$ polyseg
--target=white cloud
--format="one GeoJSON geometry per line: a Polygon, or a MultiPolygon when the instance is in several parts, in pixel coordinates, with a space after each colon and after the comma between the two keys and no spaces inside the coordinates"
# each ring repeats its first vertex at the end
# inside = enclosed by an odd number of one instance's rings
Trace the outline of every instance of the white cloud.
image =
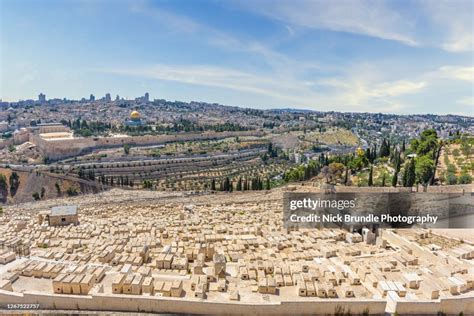
{"type": "Polygon", "coordinates": [[[307,92],[301,88],[298,83],[288,79],[249,73],[233,69],[209,66],[205,65],[189,66],[174,66],[161,64],[143,67],[133,68],[119,68],[99,69],[99,71],[112,74],[132,76],[144,78],[171,81],[194,85],[222,88],[246,93],[257,94],[299,104],[302,102],[301,94],[307,92]]]}
{"type": "Polygon", "coordinates": [[[370,96],[381,97],[387,97],[396,96],[418,92],[426,86],[426,82],[415,82],[404,80],[398,80],[398,81],[379,84],[375,86],[369,94],[370,96]]]}
{"type": "MultiPolygon", "coordinates": [[[[151,6],[148,1],[134,2],[130,8],[131,12],[152,18],[156,23],[172,32],[179,32],[183,34],[187,34],[200,39],[206,42],[210,45],[228,51],[253,54],[258,56],[276,72],[290,76],[295,72],[301,72],[316,69],[320,67],[318,63],[314,62],[297,61],[285,55],[274,50],[270,47],[257,40],[241,39],[233,35],[219,29],[214,28],[183,15],[179,15],[165,9],[155,6],[151,6]]],[[[294,33],[293,29],[287,25],[287,29],[291,37],[294,33]]]]}
{"type": "MultiPolygon", "coordinates": [[[[460,99],[439,87],[458,86],[457,80],[466,80],[465,72],[473,71],[468,67],[459,67],[449,66],[441,67],[442,71],[438,69],[407,78],[384,78],[379,69],[375,66],[357,65],[347,69],[344,74],[310,81],[303,78],[292,77],[271,73],[262,73],[252,72],[236,69],[206,65],[170,65],[155,64],[136,67],[113,67],[95,70],[105,73],[139,78],[175,82],[189,85],[216,88],[216,95],[232,91],[239,93],[239,100],[259,100],[258,96],[262,96],[266,106],[273,107],[281,107],[306,108],[323,110],[395,113],[413,113],[414,109],[421,112],[430,113],[452,113],[457,112],[466,114],[465,108],[459,110],[459,106],[468,106],[472,110],[473,98],[464,98],[460,99]],[[436,105],[432,108],[428,108],[424,105],[412,100],[419,99],[420,95],[430,98],[438,96],[446,106],[442,107],[436,105]]],[[[243,102],[239,102],[241,106],[250,105],[243,102]]]]}
{"type": "Polygon", "coordinates": [[[441,46],[447,51],[458,52],[473,51],[474,49],[474,42],[472,33],[468,33],[466,32],[464,33],[454,33],[452,37],[446,42],[441,46]]]}
{"type": "Polygon", "coordinates": [[[284,22],[308,28],[323,29],[359,34],[382,39],[398,41],[411,46],[415,46],[418,44],[411,34],[413,25],[397,12],[389,8],[382,1],[352,0],[327,1],[321,0],[301,0],[297,1],[281,0],[273,1],[243,1],[242,5],[247,8],[256,12],[284,22]]]}
{"type": "Polygon", "coordinates": [[[378,83],[364,78],[333,78],[312,82],[268,74],[262,74],[250,73],[239,70],[202,65],[187,66],[152,65],[143,67],[129,68],[115,68],[99,69],[99,71],[112,74],[177,82],[187,84],[211,87],[237,91],[247,95],[262,95],[272,100],[277,104],[295,107],[316,108],[328,110],[343,110],[350,106],[357,111],[378,111],[382,105],[385,112],[396,112],[404,110],[401,104],[397,101],[397,97],[407,94],[417,93],[426,86],[425,82],[401,80],[382,82],[378,83]],[[336,89],[328,91],[328,87],[336,89]]]}
{"type": "Polygon", "coordinates": [[[409,46],[431,46],[438,47],[451,52],[465,52],[474,50],[474,2],[470,0],[417,0],[401,2],[362,0],[339,0],[335,1],[319,0],[301,0],[297,1],[285,0],[274,0],[270,1],[240,1],[241,6],[247,9],[287,24],[295,25],[311,29],[320,29],[357,34],[387,40],[397,41],[409,46]]]}
{"type": "Polygon", "coordinates": [[[439,71],[435,74],[441,78],[452,79],[474,82],[474,65],[473,67],[451,66],[444,66],[439,68],[439,71]]]}
{"type": "Polygon", "coordinates": [[[452,0],[448,1],[444,0],[431,1],[425,0],[422,2],[426,11],[438,28],[436,31],[443,35],[441,36],[439,45],[445,50],[453,52],[459,52],[474,51],[474,2],[471,0],[452,0]]]}
{"type": "MultiPolygon", "coordinates": [[[[329,85],[337,88],[338,92],[334,94],[339,102],[355,107],[371,104],[373,107],[377,107],[381,104],[391,104],[392,106],[396,104],[396,98],[403,95],[417,93],[427,86],[425,82],[417,82],[405,80],[390,81],[378,83],[362,78],[355,77],[351,79],[330,79],[320,83],[324,85],[329,85]]],[[[384,111],[388,111],[388,109],[384,107],[384,111]]],[[[396,108],[400,108],[398,104],[396,108]]]]}

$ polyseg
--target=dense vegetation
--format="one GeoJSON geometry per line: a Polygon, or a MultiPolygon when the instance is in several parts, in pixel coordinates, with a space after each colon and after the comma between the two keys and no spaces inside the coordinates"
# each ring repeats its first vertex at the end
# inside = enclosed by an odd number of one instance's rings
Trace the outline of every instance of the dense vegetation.
{"type": "Polygon", "coordinates": [[[73,121],[69,120],[61,120],[62,124],[69,127],[73,130],[75,136],[87,137],[98,136],[105,136],[111,133],[122,133],[132,135],[173,133],[184,132],[198,132],[213,131],[217,132],[232,131],[247,131],[251,129],[237,124],[228,122],[210,125],[208,124],[199,124],[188,120],[182,119],[178,120],[171,125],[155,124],[157,125],[145,125],[131,126],[124,124],[118,126],[114,126],[109,123],[98,121],[93,121],[81,120],[79,118],[73,121]]]}
{"type": "MultiPolygon", "coordinates": [[[[436,181],[445,182],[449,184],[466,184],[472,182],[471,172],[473,168],[472,164],[465,166],[458,178],[454,165],[448,165],[447,175],[437,175],[436,170],[439,162],[441,150],[449,143],[440,139],[434,129],[427,129],[421,133],[419,138],[413,139],[407,147],[404,141],[392,145],[389,140],[383,139],[378,147],[376,143],[364,150],[359,148],[355,153],[346,155],[338,155],[329,157],[323,153],[318,160],[313,160],[290,169],[284,173],[283,179],[287,182],[305,181],[317,176],[326,183],[352,185],[351,175],[357,176],[357,185],[370,186],[384,186],[388,185],[410,187],[419,184],[423,186],[433,185],[436,181]],[[375,170],[379,174],[375,179],[375,170]]],[[[450,140],[449,144],[459,144],[463,154],[467,157],[472,153],[473,138],[460,135],[450,140]]],[[[459,154],[454,151],[454,155],[459,154]]]]}

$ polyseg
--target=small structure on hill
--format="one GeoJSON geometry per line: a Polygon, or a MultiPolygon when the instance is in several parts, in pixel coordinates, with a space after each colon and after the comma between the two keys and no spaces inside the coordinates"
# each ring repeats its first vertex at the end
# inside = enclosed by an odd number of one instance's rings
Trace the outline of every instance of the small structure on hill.
{"type": "Polygon", "coordinates": [[[59,206],[53,207],[49,210],[51,211],[45,214],[45,220],[48,222],[49,226],[63,226],[72,224],[77,225],[79,224],[78,215],[77,205],[67,205],[63,206],[59,206]]]}

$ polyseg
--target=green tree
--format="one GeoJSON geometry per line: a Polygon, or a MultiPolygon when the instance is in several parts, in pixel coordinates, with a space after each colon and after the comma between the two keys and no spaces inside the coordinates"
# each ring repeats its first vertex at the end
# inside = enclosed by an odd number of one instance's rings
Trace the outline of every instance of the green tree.
{"type": "Polygon", "coordinates": [[[398,173],[396,169],[392,178],[391,184],[394,188],[395,187],[397,186],[398,178],[398,173]]]}
{"type": "Polygon", "coordinates": [[[143,188],[148,189],[152,189],[153,185],[152,181],[150,180],[144,180],[143,183],[143,188]]]}
{"type": "Polygon", "coordinates": [[[130,146],[129,144],[125,144],[123,147],[124,153],[126,155],[128,155],[130,152],[130,146]]]}
{"type": "Polygon", "coordinates": [[[368,180],[368,186],[371,186],[369,187],[373,186],[373,166],[370,167],[370,168],[368,180]]]}
{"type": "Polygon", "coordinates": [[[421,156],[416,159],[416,165],[415,169],[416,177],[419,183],[420,183],[425,187],[427,186],[431,179],[434,173],[434,163],[432,159],[431,159],[427,156],[421,156]]]}
{"type": "Polygon", "coordinates": [[[78,195],[78,194],[77,190],[73,187],[69,187],[66,192],[67,192],[68,196],[74,196],[78,195]]]}
{"type": "Polygon", "coordinates": [[[461,137],[461,143],[460,147],[463,154],[467,157],[471,155],[472,151],[472,147],[474,142],[474,138],[465,136],[461,137]]]}
{"type": "Polygon", "coordinates": [[[416,180],[416,173],[415,160],[413,157],[408,164],[406,166],[406,178],[404,182],[406,187],[411,187],[415,184],[416,180]]]}
{"type": "Polygon", "coordinates": [[[19,187],[20,181],[19,177],[17,173],[18,172],[12,172],[9,178],[10,189],[10,193],[12,197],[15,196],[16,193],[19,187]]]}
{"type": "Polygon", "coordinates": [[[379,156],[382,157],[388,157],[390,154],[390,146],[389,142],[385,139],[383,139],[380,149],[379,156]]]}
{"type": "Polygon", "coordinates": [[[8,194],[8,190],[7,181],[5,175],[1,174],[0,175],[0,200],[2,203],[6,203],[8,194]]]}
{"type": "Polygon", "coordinates": [[[61,188],[59,183],[57,181],[55,184],[56,191],[58,196],[61,195],[61,188]]]}
{"type": "Polygon", "coordinates": [[[351,160],[348,165],[350,169],[358,171],[365,167],[369,164],[369,160],[364,156],[366,155],[358,155],[358,156],[351,160]]]}
{"type": "Polygon", "coordinates": [[[35,201],[37,201],[41,199],[40,196],[41,195],[37,192],[35,192],[32,194],[32,198],[33,197],[35,201]]]}
{"type": "Polygon", "coordinates": [[[238,180],[236,187],[237,192],[238,191],[242,191],[242,179],[241,176],[238,180]]]}
{"type": "Polygon", "coordinates": [[[446,177],[446,181],[448,185],[452,185],[457,184],[458,180],[456,175],[453,173],[448,172],[446,177]]]}
{"type": "Polygon", "coordinates": [[[80,178],[85,178],[85,172],[83,167],[81,166],[78,172],[79,179],[80,178]]]}
{"type": "Polygon", "coordinates": [[[230,187],[231,185],[229,177],[226,177],[224,181],[223,188],[224,191],[230,191],[230,187]]]}
{"type": "Polygon", "coordinates": [[[419,139],[416,139],[412,141],[411,146],[413,152],[417,153],[418,156],[421,156],[429,154],[429,153],[434,151],[438,146],[438,137],[436,131],[433,129],[425,129],[421,134],[419,139]]]}

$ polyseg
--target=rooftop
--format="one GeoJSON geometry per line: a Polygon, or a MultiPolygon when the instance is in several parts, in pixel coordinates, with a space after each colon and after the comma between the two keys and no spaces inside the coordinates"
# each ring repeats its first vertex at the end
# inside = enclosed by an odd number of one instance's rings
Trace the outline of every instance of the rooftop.
{"type": "Polygon", "coordinates": [[[77,213],[77,205],[67,205],[63,206],[59,206],[53,207],[52,206],[50,216],[59,216],[72,215],[76,215],[77,213]]]}

